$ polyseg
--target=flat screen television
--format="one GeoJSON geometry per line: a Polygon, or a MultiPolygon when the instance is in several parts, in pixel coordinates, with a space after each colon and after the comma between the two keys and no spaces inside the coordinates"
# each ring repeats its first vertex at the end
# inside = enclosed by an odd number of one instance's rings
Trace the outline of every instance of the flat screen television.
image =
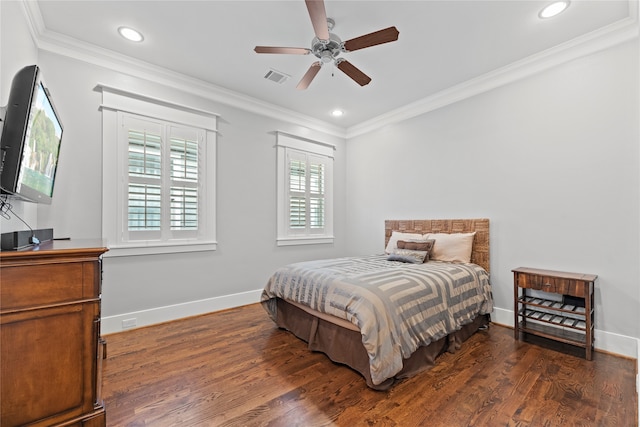
{"type": "Polygon", "coordinates": [[[63,127],[39,68],[36,64],[22,68],[14,77],[11,86],[0,138],[0,192],[25,200],[40,203],[51,203],[60,150],[63,127]]]}

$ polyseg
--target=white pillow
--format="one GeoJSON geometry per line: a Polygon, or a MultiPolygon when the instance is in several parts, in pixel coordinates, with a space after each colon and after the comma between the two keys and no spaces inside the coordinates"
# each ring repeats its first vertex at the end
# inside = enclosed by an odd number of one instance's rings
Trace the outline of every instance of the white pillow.
{"type": "Polygon", "coordinates": [[[454,233],[450,234],[446,233],[432,233],[424,235],[431,239],[435,239],[435,243],[431,255],[430,259],[435,260],[453,262],[470,262],[474,236],[477,233],[474,232],[470,233],[454,233]]]}
{"type": "Polygon", "coordinates": [[[392,254],[393,250],[397,249],[397,240],[414,240],[423,241],[427,240],[426,235],[411,233],[405,233],[396,231],[392,231],[392,234],[389,240],[385,250],[385,254],[392,254]]]}

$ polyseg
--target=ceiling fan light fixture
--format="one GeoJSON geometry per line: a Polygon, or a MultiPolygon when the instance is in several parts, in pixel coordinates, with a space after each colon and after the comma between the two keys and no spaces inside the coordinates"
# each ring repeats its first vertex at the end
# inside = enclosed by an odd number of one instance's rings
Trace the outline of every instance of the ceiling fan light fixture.
{"type": "Polygon", "coordinates": [[[561,13],[568,8],[570,4],[570,0],[562,0],[560,1],[556,1],[547,5],[539,13],[539,18],[544,19],[550,18],[556,16],[561,13]]]}
{"type": "Polygon", "coordinates": [[[118,32],[121,36],[130,41],[135,42],[142,42],[144,39],[143,35],[138,31],[132,28],[124,26],[122,26],[118,28],[118,32]]]}
{"type": "Polygon", "coordinates": [[[319,58],[322,63],[325,64],[329,63],[333,61],[333,56],[332,52],[328,51],[323,51],[325,52],[321,52],[319,58]]]}

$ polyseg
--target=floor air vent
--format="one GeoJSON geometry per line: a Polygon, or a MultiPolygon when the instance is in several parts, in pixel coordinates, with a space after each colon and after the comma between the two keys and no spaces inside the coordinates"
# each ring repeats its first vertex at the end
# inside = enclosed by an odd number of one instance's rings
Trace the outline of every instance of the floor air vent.
{"type": "Polygon", "coordinates": [[[290,78],[290,76],[275,70],[271,69],[265,74],[264,78],[271,81],[281,84],[283,83],[290,78]]]}

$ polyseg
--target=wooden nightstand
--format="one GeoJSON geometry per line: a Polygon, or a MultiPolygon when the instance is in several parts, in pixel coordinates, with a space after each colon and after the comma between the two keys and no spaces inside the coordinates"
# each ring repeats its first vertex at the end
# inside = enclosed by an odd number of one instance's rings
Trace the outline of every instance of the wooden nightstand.
{"type": "Polygon", "coordinates": [[[565,272],[521,267],[513,270],[514,276],[514,306],[515,320],[514,324],[515,340],[519,339],[521,332],[535,335],[555,340],[561,342],[585,348],[587,360],[591,360],[594,346],[594,289],[597,275],[565,272]],[[545,293],[532,294],[531,290],[542,291],[545,293]]]}

